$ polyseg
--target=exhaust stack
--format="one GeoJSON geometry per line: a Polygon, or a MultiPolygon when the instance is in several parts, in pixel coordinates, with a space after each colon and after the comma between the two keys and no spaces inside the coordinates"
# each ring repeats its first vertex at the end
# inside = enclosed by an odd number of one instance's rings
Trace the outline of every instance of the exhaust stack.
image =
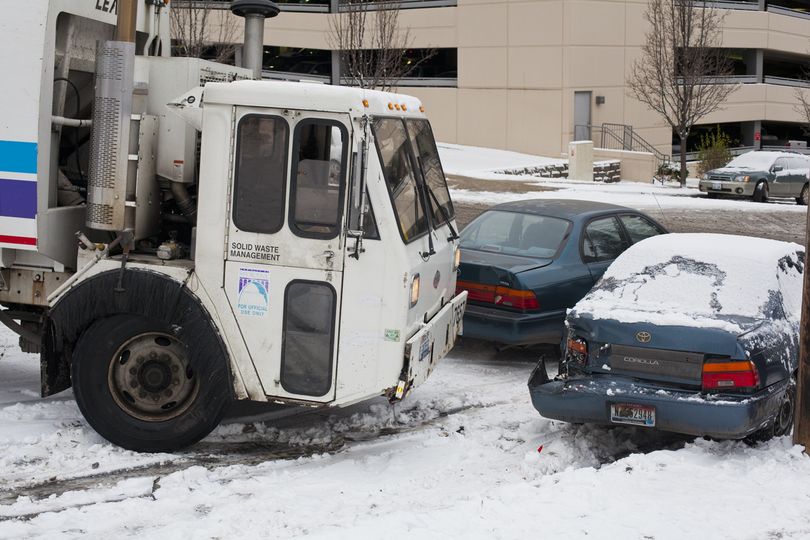
{"type": "Polygon", "coordinates": [[[233,14],[245,19],[243,58],[243,67],[253,70],[254,79],[260,79],[262,72],[264,36],[264,23],[266,18],[272,18],[278,16],[280,9],[272,0],[232,0],[230,9],[233,14]]]}
{"type": "Polygon", "coordinates": [[[134,202],[137,161],[131,159],[130,155],[137,154],[138,132],[137,123],[132,120],[133,102],[136,24],[138,4],[137,0],[119,0],[116,40],[99,43],[97,52],[92,137],[89,169],[86,225],[93,229],[111,231],[134,230],[134,202]],[[132,199],[133,205],[127,204],[132,199]]]}

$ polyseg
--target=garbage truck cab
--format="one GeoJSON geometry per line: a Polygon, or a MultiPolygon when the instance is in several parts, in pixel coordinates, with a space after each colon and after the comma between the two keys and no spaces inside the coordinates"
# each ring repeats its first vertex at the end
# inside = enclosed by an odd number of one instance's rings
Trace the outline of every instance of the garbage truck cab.
{"type": "MultiPolygon", "coordinates": [[[[40,204],[28,212],[37,236],[24,236],[10,220],[6,239],[33,238],[27,245],[0,244],[0,321],[21,334],[21,345],[41,352],[42,395],[51,395],[70,387],[87,422],[110,442],[138,451],[173,451],[194,443],[215,428],[233,399],[319,407],[342,406],[381,395],[395,402],[425,381],[459,335],[467,293],[454,294],[459,255],[453,208],[431,127],[418,99],[393,93],[314,84],[248,80],[247,70],[198,60],[132,53],[144,40],[135,17],[130,17],[138,44],[113,39],[107,18],[94,62],[68,62],[63,78],[78,86],[75,117],[65,118],[65,92],[54,98],[54,112],[40,111],[41,136],[16,134],[14,121],[4,127],[7,140],[28,140],[35,149],[54,137],[50,125],[81,130],[79,138],[57,137],[53,143],[65,156],[41,162],[25,180],[36,186],[40,204]],[[64,204],[56,202],[57,185],[75,194],[64,204]],[[70,215],[70,220],[56,220],[49,214],[70,215]]],[[[45,31],[91,40],[95,27],[84,20],[97,14],[56,15],[69,4],[51,1],[45,31]]],[[[137,22],[166,17],[164,4],[150,2],[137,22]]],[[[19,155],[0,155],[0,168],[17,163],[19,155]]],[[[66,60],[51,51],[42,61],[63,65],[66,60]]],[[[118,9],[135,9],[141,2],[118,2],[118,9]]],[[[0,183],[0,201],[12,194],[0,183]]],[[[48,74],[41,86],[59,84],[48,74]]]]}

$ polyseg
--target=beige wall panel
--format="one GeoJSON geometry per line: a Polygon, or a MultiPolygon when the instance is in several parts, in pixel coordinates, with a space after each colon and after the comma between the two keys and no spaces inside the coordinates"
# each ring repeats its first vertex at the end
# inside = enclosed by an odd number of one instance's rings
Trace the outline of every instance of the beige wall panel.
{"type": "Polygon", "coordinates": [[[565,2],[564,23],[564,42],[569,45],[594,45],[607,46],[624,45],[625,29],[625,7],[623,2],[618,2],[602,0],[569,0],[565,2]]]}
{"type": "Polygon", "coordinates": [[[563,56],[561,47],[513,47],[508,47],[508,87],[514,89],[558,89],[562,87],[563,56]]]}
{"type": "Polygon", "coordinates": [[[438,141],[453,143],[457,142],[457,125],[458,117],[457,112],[458,92],[457,88],[428,88],[408,87],[397,89],[398,92],[416,97],[421,100],[426,109],[426,113],[431,123],[435,136],[438,141]]]}
{"type": "Polygon", "coordinates": [[[592,118],[591,123],[595,125],[599,125],[603,123],[625,123],[624,104],[624,89],[620,87],[613,87],[611,88],[594,88],[592,96],[591,114],[592,118]],[[605,99],[605,103],[601,105],[596,105],[596,96],[603,96],[605,99]]]}
{"type": "Polygon", "coordinates": [[[457,142],[463,144],[505,149],[507,138],[507,90],[490,90],[458,89],[458,100],[457,142]]]}
{"type": "Polygon", "coordinates": [[[564,85],[573,88],[586,90],[590,87],[624,86],[624,73],[625,69],[624,54],[624,47],[566,47],[566,61],[569,65],[567,72],[567,80],[564,80],[564,85]]]}
{"type": "Polygon", "coordinates": [[[746,121],[755,120],[764,118],[765,111],[766,89],[766,85],[751,84],[749,85],[741,85],[735,92],[730,95],[722,106],[724,110],[719,110],[712,113],[701,119],[699,123],[703,124],[746,121]]]}
{"type": "Polygon", "coordinates": [[[510,46],[526,46],[561,45],[563,38],[563,1],[530,1],[517,3],[513,2],[508,5],[508,38],[510,46]]]}
{"type": "Polygon", "coordinates": [[[536,91],[510,90],[508,94],[508,118],[507,149],[532,154],[558,156],[561,150],[560,139],[556,134],[560,132],[561,124],[560,104],[561,96],[561,91],[536,91]]]}
{"type": "Polygon", "coordinates": [[[627,18],[625,28],[625,44],[629,46],[639,47],[644,43],[648,28],[648,24],[644,17],[647,3],[629,2],[626,5],[626,16],[627,18]]]}
{"type": "Polygon", "coordinates": [[[475,48],[458,48],[458,86],[465,88],[507,88],[507,47],[477,47],[475,48]]]}
{"type": "Polygon", "coordinates": [[[609,150],[598,148],[594,148],[594,161],[609,160],[621,160],[621,179],[639,182],[650,182],[655,172],[656,166],[656,159],[652,153],[642,152],[632,152],[617,150],[609,150]]]}
{"type": "Polygon", "coordinates": [[[507,11],[505,3],[491,4],[470,4],[462,3],[457,7],[458,45],[464,47],[506,46],[508,42],[507,35],[507,11]]]}

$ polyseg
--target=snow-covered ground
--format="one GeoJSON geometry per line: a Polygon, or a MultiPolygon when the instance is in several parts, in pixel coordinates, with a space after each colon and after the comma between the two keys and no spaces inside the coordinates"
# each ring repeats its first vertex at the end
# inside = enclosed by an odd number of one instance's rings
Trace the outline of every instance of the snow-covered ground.
{"type": "Polygon", "coordinates": [[[540,418],[530,404],[526,383],[532,365],[513,353],[495,356],[482,344],[462,343],[439,367],[431,379],[396,408],[379,399],[342,411],[275,422],[225,425],[190,451],[174,455],[137,455],[109,445],[87,426],[69,395],[39,401],[31,395],[37,389],[37,358],[14,349],[12,335],[2,332],[0,370],[0,539],[36,538],[261,538],[375,539],[385,536],[416,538],[568,538],[643,539],[722,538],[745,539],[810,537],[810,459],[784,438],[754,448],[739,442],[692,441],[638,428],[573,426],[540,418]]]}
{"type": "Polygon", "coordinates": [[[634,182],[624,182],[611,184],[553,179],[541,179],[533,176],[506,174],[495,172],[504,169],[514,169],[562,162],[554,159],[500,150],[439,143],[438,148],[446,175],[493,181],[521,182],[553,189],[549,191],[520,191],[513,188],[501,191],[472,190],[461,187],[451,187],[451,195],[454,201],[472,204],[484,204],[488,205],[534,198],[590,200],[626,206],[643,210],[689,208],[700,210],[775,211],[806,212],[806,207],[797,205],[794,199],[779,199],[766,206],[746,200],[722,199],[710,199],[697,189],[698,179],[690,178],[685,189],[673,184],[666,186],[634,182]]]}

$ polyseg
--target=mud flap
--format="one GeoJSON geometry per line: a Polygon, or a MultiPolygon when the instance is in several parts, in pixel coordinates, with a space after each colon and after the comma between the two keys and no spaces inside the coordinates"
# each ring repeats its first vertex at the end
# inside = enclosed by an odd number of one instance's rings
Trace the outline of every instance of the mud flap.
{"type": "Polygon", "coordinates": [[[406,342],[404,356],[405,360],[394,398],[401,399],[412,389],[426,381],[439,361],[446,356],[453,347],[457,337],[462,332],[463,318],[468,293],[464,291],[455,297],[447,304],[428,322],[406,342]]]}

